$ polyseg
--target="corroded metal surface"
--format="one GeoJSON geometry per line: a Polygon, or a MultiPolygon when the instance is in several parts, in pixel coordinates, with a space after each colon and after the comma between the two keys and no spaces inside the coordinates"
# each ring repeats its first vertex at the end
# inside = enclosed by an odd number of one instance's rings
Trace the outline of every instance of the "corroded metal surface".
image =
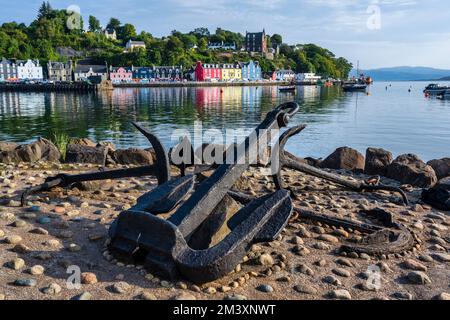
{"type": "MultiPolygon", "coordinates": [[[[231,232],[215,246],[201,250],[196,250],[188,245],[193,236],[197,239],[210,236],[201,226],[213,213],[217,206],[228,193],[234,184],[251,165],[245,160],[250,150],[254,150],[259,141],[248,138],[241,145],[246,152],[236,155],[234,164],[221,164],[211,176],[199,185],[193,194],[167,219],[156,217],[155,212],[142,210],[147,207],[146,199],[150,197],[154,203],[161,189],[167,188],[167,184],[160,186],[141,199],[137,206],[120,214],[110,229],[111,242],[108,249],[118,258],[130,262],[143,262],[150,271],[162,277],[174,279],[180,274],[192,281],[200,283],[214,280],[223,276],[232,271],[245,255],[250,246],[255,243],[273,240],[282,230],[288,221],[293,209],[292,202],[288,191],[280,190],[249,202],[246,206],[237,212],[230,223],[231,232]]],[[[288,121],[298,110],[297,103],[286,103],[269,112],[264,120],[254,131],[258,138],[263,130],[277,129],[287,125],[288,121]]],[[[153,206],[153,211],[163,211],[153,206]]]]}
{"type": "Polygon", "coordinates": [[[278,190],[283,188],[283,183],[281,175],[281,170],[283,167],[299,171],[334,183],[358,192],[362,192],[366,191],[371,192],[381,190],[396,192],[400,194],[403,202],[406,206],[408,203],[407,195],[399,188],[381,184],[379,184],[379,177],[376,177],[367,181],[360,181],[356,180],[352,181],[336,174],[331,173],[312,166],[306,163],[301,161],[294,156],[287,153],[284,149],[287,142],[291,137],[300,133],[306,128],[306,125],[301,125],[287,130],[280,138],[278,145],[277,144],[272,152],[278,152],[279,156],[279,164],[277,172],[273,177],[278,190]]]}

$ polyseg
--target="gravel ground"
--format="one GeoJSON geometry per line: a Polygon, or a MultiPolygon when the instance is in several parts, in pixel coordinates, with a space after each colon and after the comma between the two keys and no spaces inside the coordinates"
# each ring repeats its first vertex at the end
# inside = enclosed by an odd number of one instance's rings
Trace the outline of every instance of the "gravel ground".
{"type": "MultiPolygon", "coordinates": [[[[295,206],[335,217],[366,221],[359,211],[374,208],[382,208],[393,213],[396,220],[420,234],[420,244],[410,252],[380,260],[366,256],[344,256],[337,250],[344,241],[361,235],[293,218],[276,241],[255,245],[234,272],[215,282],[197,286],[181,279],[177,282],[169,282],[155,277],[140,266],[125,265],[115,260],[105,249],[109,225],[120,212],[134,204],[138,197],[157,186],[153,178],[125,179],[118,181],[105,181],[91,185],[95,191],[68,190],[60,189],[30,197],[26,207],[20,207],[20,193],[27,187],[41,183],[46,177],[62,172],[74,173],[96,169],[92,166],[80,165],[65,166],[53,164],[22,165],[15,166],[0,166],[0,300],[83,299],[110,300],[136,299],[161,300],[252,299],[273,300],[296,299],[432,299],[449,300],[450,294],[449,213],[436,210],[419,202],[420,189],[410,189],[408,193],[411,202],[408,208],[400,204],[396,195],[386,192],[363,194],[350,192],[316,178],[289,171],[283,172],[286,180],[296,192],[298,199],[294,201],[295,206]],[[67,281],[74,266],[82,272],[82,284],[77,288],[68,287],[67,281]],[[374,267],[381,271],[369,280],[380,279],[379,286],[373,287],[366,277],[374,267]]],[[[275,189],[271,179],[263,175],[260,168],[251,168],[237,185],[241,190],[253,195],[261,195],[275,189]]],[[[383,182],[395,184],[392,180],[383,182]]]]}

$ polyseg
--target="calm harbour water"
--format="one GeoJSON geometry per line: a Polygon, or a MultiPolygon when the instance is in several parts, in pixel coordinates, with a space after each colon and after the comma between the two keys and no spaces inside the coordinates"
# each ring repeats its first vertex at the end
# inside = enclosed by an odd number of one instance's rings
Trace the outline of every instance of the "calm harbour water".
{"type": "Polygon", "coordinates": [[[192,132],[194,121],[202,121],[203,129],[244,129],[248,131],[257,126],[268,111],[282,102],[296,100],[302,108],[290,125],[305,123],[309,126],[298,136],[291,139],[288,145],[289,150],[300,156],[325,157],[339,146],[349,146],[364,152],[368,146],[385,148],[397,155],[404,153],[416,153],[425,160],[450,156],[450,100],[444,101],[425,97],[422,91],[427,83],[417,82],[403,82],[381,83],[371,86],[369,95],[358,93],[343,93],[337,88],[299,87],[296,94],[279,93],[277,87],[181,88],[114,89],[114,91],[95,94],[49,93],[0,93],[0,140],[28,142],[40,136],[48,137],[53,132],[65,132],[71,137],[88,137],[96,141],[106,140],[114,142],[118,147],[148,147],[147,141],[130,125],[130,121],[140,122],[158,135],[167,147],[173,146],[171,135],[174,129],[186,129],[192,132]],[[407,91],[412,85],[412,92],[407,91]]]}

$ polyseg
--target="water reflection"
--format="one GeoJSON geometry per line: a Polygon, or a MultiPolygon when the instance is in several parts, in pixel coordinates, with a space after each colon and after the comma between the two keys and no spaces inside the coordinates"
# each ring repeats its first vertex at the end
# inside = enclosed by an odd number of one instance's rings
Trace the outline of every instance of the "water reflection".
{"type": "Polygon", "coordinates": [[[110,140],[120,147],[136,146],[145,147],[148,143],[130,126],[130,121],[142,122],[160,137],[169,148],[173,143],[170,136],[174,129],[186,129],[192,132],[194,121],[202,121],[204,129],[253,129],[273,107],[283,102],[294,100],[301,104],[301,109],[291,125],[307,123],[308,128],[288,144],[288,148],[299,155],[324,156],[339,146],[348,145],[364,151],[367,146],[385,147],[396,154],[408,152],[418,153],[425,159],[450,155],[449,145],[450,139],[450,102],[424,98],[420,90],[425,84],[415,83],[413,92],[408,93],[410,83],[396,83],[387,92],[383,83],[373,85],[370,95],[358,94],[345,94],[336,88],[325,88],[313,86],[298,87],[296,94],[280,93],[277,87],[227,87],[118,89],[97,94],[51,93],[0,93],[0,140],[27,142],[41,136],[48,136],[54,131],[66,132],[73,137],[88,137],[94,140],[110,140]]]}

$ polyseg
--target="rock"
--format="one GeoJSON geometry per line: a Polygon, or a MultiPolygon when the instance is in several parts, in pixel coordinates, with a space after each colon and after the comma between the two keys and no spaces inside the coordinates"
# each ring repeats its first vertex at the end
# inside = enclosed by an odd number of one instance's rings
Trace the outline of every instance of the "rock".
{"type": "Polygon", "coordinates": [[[61,292],[62,288],[56,283],[52,283],[47,287],[46,287],[41,290],[44,294],[51,295],[55,295],[61,292]]]}
{"type": "Polygon", "coordinates": [[[432,167],[425,164],[418,156],[411,154],[406,154],[398,157],[388,166],[386,174],[387,177],[398,181],[404,184],[409,184],[416,187],[427,188],[432,186],[436,184],[437,180],[437,176],[432,167]]]}
{"type": "Polygon", "coordinates": [[[386,176],[387,166],[390,165],[393,159],[392,153],[383,149],[369,148],[366,150],[365,167],[365,173],[369,175],[375,175],[386,176]]]}
{"type": "Polygon", "coordinates": [[[402,266],[406,269],[420,271],[427,271],[428,268],[424,265],[412,259],[408,259],[403,262],[402,266]]]}
{"type": "Polygon", "coordinates": [[[30,274],[33,275],[41,275],[45,272],[45,268],[43,266],[39,265],[34,265],[36,266],[31,267],[29,271],[30,274]]]}
{"type": "Polygon", "coordinates": [[[74,300],[90,300],[92,299],[92,295],[88,292],[83,292],[83,293],[79,295],[74,297],[74,300]]]}
{"type": "Polygon", "coordinates": [[[7,212],[0,212],[0,220],[9,221],[11,221],[15,219],[15,215],[13,213],[7,212]]]}
{"type": "Polygon", "coordinates": [[[337,286],[341,286],[342,284],[342,283],[339,279],[334,276],[330,275],[331,276],[327,276],[323,278],[323,280],[326,284],[327,283],[337,286]]]}
{"type": "Polygon", "coordinates": [[[158,300],[156,296],[152,293],[145,291],[141,293],[139,297],[140,297],[141,300],[151,301],[155,301],[158,300]]]}
{"type": "MultiPolygon", "coordinates": [[[[7,152],[14,151],[18,146],[18,144],[11,142],[0,141],[0,155],[2,151],[3,152],[7,152]]],[[[1,155],[0,157],[0,163],[1,161],[1,155]]]]}
{"type": "Polygon", "coordinates": [[[314,271],[309,267],[305,264],[301,264],[297,267],[297,271],[304,274],[311,276],[315,275],[314,274],[314,271]]]}
{"type": "Polygon", "coordinates": [[[347,231],[339,229],[337,229],[333,231],[333,234],[337,236],[347,238],[349,237],[349,233],[347,231]]]}
{"type": "Polygon", "coordinates": [[[358,170],[364,170],[365,162],[364,156],[356,150],[348,147],[343,147],[337,149],[330,155],[324,160],[320,163],[320,167],[325,168],[335,169],[358,170]]]}
{"type": "Polygon", "coordinates": [[[94,192],[95,191],[101,190],[104,184],[104,181],[85,181],[83,182],[75,183],[74,186],[82,191],[94,192]]]}
{"type": "Polygon", "coordinates": [[[246,296],[238,294],[233,294],[231,295],[227,295],[225,298],[225,300],[236,301],[241,301],[248,300],[246,296]]]}
{"type": "Polygon", "coordinates": [[[270,254],[263,254],[259,257],[258,261],[260,265],[266,266],[270,266],[274,265],[274,260],[270,254]]]}
{"type": "Polygon", "coordinates": [[[344,269],[340,268],[336,268],[332,270],[332,272],[339,276],[343,277],[347,277],[347,278],[351,276],[351,273],[348,271],[344,269]]]}
{"type": "Polygon", "coordinates": [[[121,281],[122,282],[118,282],[112,285],[111,288],[112,292],[119,294],[122,294],[128,292],[131,288],[131,287],[128,283],[121,281]]]}
{"type": "Polygon", "coordinates": [[[70,144],[67,146],[66,159],[66,163],[86,163],[104,165],[106,164],[106,158],[108,153],[108,149],[104,147],[94,147],[79,145],[70,144]]]}
{"type": "Polygon", "coordinates": [[[274,290],[270,285],[265,284],[258,286],[256,289],[259,291],[266,293],[270,293],[274,291],[274,290]]]}
{"type": "Polygon", "coordinates": [[[68,251],[73,252],[77,252],[81,251],[81,247],[79,245],[75,244],[71,243],[73,244],[70,244],[67,248],[68,251]]]}
{"type": "Polygon", "coordinates": [[[57,237],[63,239],[68,239],[73,237],[73,232],[69,230],[63,230],[58,233],[57,237]]]}
{"type": "Polygon", "coordinates": [[[436,261],[445,262],[450,262],[450,254],[442,253],[436,253],[432,255],[434,259],[438,260],[436,261]]]}
{"type": "Polygon", "coordinates": [[[113,155],[113,159],[119,164],[126,165],[150,165],[154,164],[154,160],[155,158],[152,151],[134,148],[130,148],[128,149],[119,149],[115,151],[113,155]]]}
{"type": "Polygon", "coordinates": [[[4,231],[0,229],[0,238],[4,236],[5,235],[4,231]]]}
{"type": "Polygon", "coordinates": [[[11,269],[15,270],[19,270],[23,268],[25,265],[25,261],[23,259],[19,258],[15,258],[15,259],[9,262],[8,265],[11,269]]]}
{"type": "Polygon", "coordinates": [[[20,254],[25,254],[29,252],[30,250],[30,248],[23,244],[20,244],[20,243],[14,247],[12,251],[20,254]]]}
{"type": "Polygon", "coordinates": [[[217,290],[213,287],[208,287],[203,291],[207,294],[208,294],[212,295],[217,293],[217,290]]]}
{"type": "Polygon", "coordinates": [[[47,234],[48,236],[48,231],[42,228],[37,228],[29,231],[31,232],[29,233],[32,233],[46,236],[47,234]]]}
{"type": "Polygon", "coordinates": [[[435,300],[450,300],[450,294],[445,292],[442,293],[438,295],[433,298],[435,300]]]}
{"type": "Polygon", "coordinates": [[[447,177],[450,176],[450,158],[444,158],[442,159],[437,159],[429,161],[427,164],[433,168],[436,174],[438,179],[442,179],[447,177]]]}
{"type": "Polygon", "coordinates": [[[412,300],[413,298],[412,294],[409,293],[397,292],[393,294],[393,297],[398,299],[405,300],[412,300]]]}
{"type": "Polygon", "coordinates": [[[336,260],[336,263],[341,265],[343,266],[352,267],[354,266],[352,262],[350,260],[343,258],[338,258],[340,259],[336,260]]]}
{"type": "Polygon", "coordinates": [[[27,226],[27,223],[23,220],[19,220],[21,219],[17,220],[14,222],[13,222],[12,226],[18,228],[22,228],[27,226]]]}
{"type": "Polygon", "coordinates": [[[172,297],[171,300],[187,301],[191,301],[196,300],[196,297],[189,293],[185,292],[182,293],[172,297]]]}
{"type": "Polygon", "coordinates": [[[407,277],[408,282],[412,284],[416,284],[421,285],[430,284],[431,282],[430,278],[423,272],[419,271],[413,271],[408,274],[407,277]]]}
{"type": "Polygon", "coordinates": [[[21,242],[22,240],[22,238],[20,236],[16,235],[10,235],[12,236],[8,236],[5,238],[5,242],[9,244],[15,245],[21,242]]]}
{"type": "Polygon", "coordinates": [[[2,301],[6,300],[6,296],[4,294],[0,294],[0,301],[2,301]]]}
{"type": "Polygon", "coordinates": [[[419,256],[419,260],[423,261],[424,262],[433,262],[433,258],[432,257],[428,255],[423,254],[419,256]]]}
{"type": "Polygon", "coordinates": [[[339,239],[334,236],[327,234],[323,234],[321,235],[316,239],[331,243],[339,243],[339,239]]]}
{"type": "Polygon", "coordinates": [[[14,285],[16,286],[25,287],[32,287],[36,286],[37,283],[36,280],[32,279],[18,279],[14,281],[14,285]]]}
{"type": "Polygon", "coordinates": [[[81,274],[81,283],[84,284],[94,284],[98,282],[97,279],[96,275],[94,273],[86,272],[81,274]]]}
{"type": "Polygon", "coordinates": [[[421,196],[421,200],[427,204],[437,209],[445,211],[450,211],[450,177],[442,179],[432,188],[423,190],[421,196]]]}
{"type": "Polygon", "coordinates": [[[51,223],[51,219],[48,217],[44,216],[40,216],[36,221],[38,223],[44,225],[50,224],[51,223]]]}
{"type": "Polygon", "coordinates": [[[87,138],[75,138],[70,141],[70,144],[74,145],[78,145],[92,147],[96,147],[97,145],[96,143],[91,140],[87,138]]]}
{"type": "Polygon", "coordinates": [[[317,289],[316,289],[313,287],[306,284],[302,284],[294,286],[294,290],[299,293],[305,294],[309,294],[313,295],[317,293],[317,289]]]}
{"type": "Polygon", "coordinates": [[[9,151],[0,151],[0,162],[6,163],[25,162],[39,162],[37,161],[55,162],[59,161],[61,157],[60,153],[56,146],[50,141],[44,138],[40,138],[35,142],[30,144],[18,146],[14,149],[9,148],[9,151]]]}
{"type": "Polygon", "coordinates": [[[328,296],[333,299],[344,300],[350,300],[352,299],[350,294],[347,290],[341,289],[337,290],[334,290],[328,293],[328,296]]]}
{"type": "Polygon", "coordinates": [[[314,244],[313,245],[312,247],[319,250],[330,250],[330,246],[322,242],[318,242],[314,244]]]}

